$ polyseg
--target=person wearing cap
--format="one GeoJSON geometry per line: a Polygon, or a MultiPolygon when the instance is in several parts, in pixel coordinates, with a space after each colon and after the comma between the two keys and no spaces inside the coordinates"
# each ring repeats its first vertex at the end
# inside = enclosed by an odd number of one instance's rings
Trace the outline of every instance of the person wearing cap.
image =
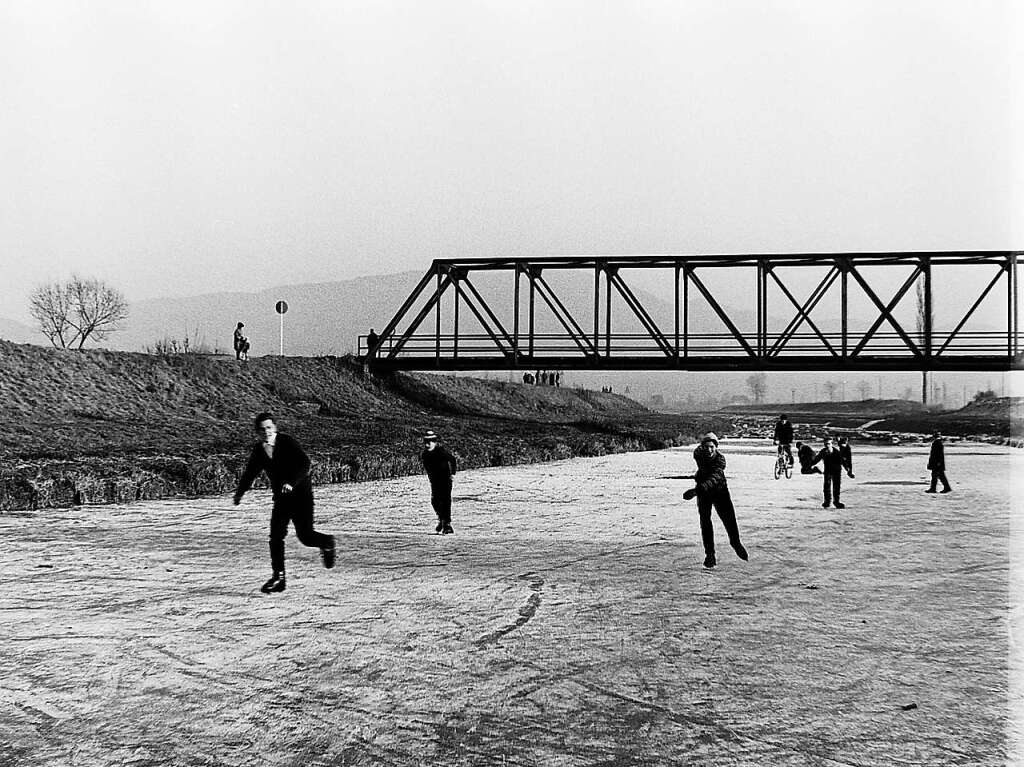
{"type": "Polygon", "coordinates": [[[783,414],[779,418],[774,427],[773,440],[774,444],[778,445],[778,454],[786,453],[790,467],[794,464],[794,459],[791,446],[793,441],[794,433],[794,428],[791,422],[789,422],[787,415],[783,414]]]}
{"type": "Polygon", "coordinates": [[[452,479],[457,470],[457,463],[455,458],[446,448],[439,444],[436,434],[432,431],[427,431],[423,436],[424,449],[421,454],[421,461],[428,476],[431,488],[431,504],[438,518],[436,532],[443,534],[450,534],[454,532],[451,525],[452,479]]]}
{"type": "Polygon", "coordinates": [[[824,447],[815,457],[812,465],[822,462],[823,468],[823,499],[822,508],[827,508],[831,503],[838,510],[846,507],[840,500],[841,484],[844,465],[842,454],[831,436],[825,436],[824,441],[824,447]]]}
{"type": "Polygon", "coordinates": [[[932,441],[927,469],[931,471],[931,482],[930,487],[926,492],[931,493],[935,493],[938,482],[941,481],[943,488],[942,493],[950,493],[952,490],[945,473],[944,446],[940,432],[936,431],[932,433],[932,441]]]}
{"type": "Polygon", "coordinates": [[[713,528],[711,516],[712,507],[716,511],[726,530],[731,545],[738,557],[743,560],[748,560],[748,553],[741,542],[733,504],[725,476],[726,458],[718,449],[718,436],[710,431],[702,438],[701,443],[694,451],[693,456],[698,468],[695,474],[696,487],[683,492],[683,498],[688,501],[696,496],[705,558],[703,564],[704,568],[714,568],[717,563],[713,528]]]}
{"type": "Polygon", "coordinates": [[[239,481],[233,499],[234,505],[238,505],[260,472],[266,472],[273,494],[273,505],[270,522],[269,545],[273,575],[261,588],[264,593],[281,592],[286,589],[284,540],[291,521],[297,538],[306,546],[320,548],[324,568],[333,568],[335,561],[335,538],[314,529],[314,502],[309,458],[296,440],[287,434],[278,431],[274,416],[268,411],[255,416],[253,424],[258,440],[252,449],[247,464],[239,481]]]}

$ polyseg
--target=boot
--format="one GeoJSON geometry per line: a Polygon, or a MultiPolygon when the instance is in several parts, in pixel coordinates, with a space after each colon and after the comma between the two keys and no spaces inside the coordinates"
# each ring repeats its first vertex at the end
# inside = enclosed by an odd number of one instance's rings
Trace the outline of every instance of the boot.
{"type": "Polygon", "coordinates": [[[330,569],[334,567],[335,561],[335,541],[333,536],[331,535],[330,546],[321,548],[321,554],[324,568],[330,569]]]}
{"type": "Polygon", "coordinates": [[[270,579],[265,582],[261,588],[262,593],[282,592],[286,589],[285,571],[275,571],[270,579]]]}

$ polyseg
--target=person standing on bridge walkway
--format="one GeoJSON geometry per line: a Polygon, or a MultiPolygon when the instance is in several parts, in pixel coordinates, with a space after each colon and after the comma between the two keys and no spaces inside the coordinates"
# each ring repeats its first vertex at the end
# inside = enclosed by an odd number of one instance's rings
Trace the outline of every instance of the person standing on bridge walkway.
{"type": "Polygon", "coordinates": [[[379,343],[380,345],[380,338],[373,328],[371,327],[367,336],[367,352],[366,357],[369,359],[375,358],[377,354],[379,343]]]}
{"type": "Polygon", "coordinates": [[[284,591],[286,586],[285,574],[284,541],[290,521],[300,542],[307,546],[320,548],[324,568],[333,568],[335,560],[335,538],[314,530],[314,503],[309,458],[294,438],[278,431],[272,413],[264,412],[255,417],[253,424],[258,439],[252,450],[234,495],[233,502],[237,506],[260,472],[266,472],[273,492],[273,505],[270,521],[269,545],[273,575],[260,589],[265,593],[284,591]]]}
{"type": "Polygon", "coordinates": [[[934,431],[932,437],[932,441],[927,469],[931,471],[931,481],[930,488],[925,492],[932,493],[936,493],[937,482],[941,481],[943,488],[942,493],[950,493],[952,489],[945,473],[944,446],[940,432],[934,431]]]}
{"type": "Polygon", "coordinates": [[[748,560],[748,553],[741,542],[733,504],[725,476],[726,458],[718,449],[718,438],[712,431],[702,438],[701,443],[695,450],[693,456],[698,468],[695,474],[696,487],[687,490],[682,494],[685,501],[696,497],[705,558],[703,564],[704,568],[714,568],[717,563],[713,528],[711,516],[712,508],[716,511],[725,528],[731,545],[738,557],[743,560],[748,560]]]}
{"type": "Polygon", "coordinates": [[[823,499],[822,508],[828,508],[831,503],[838,510],[846,507],[840,500],[842,475],[844,466],[841,452],[830,435],[824,438],[824,448],[815,456],[812,466],[820,462],[823,464],[823,499]]]}
{"type": "Polygon", "coordinates": [[[428,476],[431,488],[431,504],[438,518],[438,522],[435,531],[442,534],[452,534],[454,531],[451,525],[451,514],[453,478],[457,470],[457,460],[446,448],[439,444],[437,436],[432,430],[428,430],[423,437],[424,449],[421,454],[421,461],[428,476]]]}

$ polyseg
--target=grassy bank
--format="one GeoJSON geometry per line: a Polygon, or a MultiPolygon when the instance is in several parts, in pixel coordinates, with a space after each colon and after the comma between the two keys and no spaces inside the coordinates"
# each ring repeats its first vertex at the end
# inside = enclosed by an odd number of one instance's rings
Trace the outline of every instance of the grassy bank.
{"type": "Polygon", "coordinates": [[[70,352],[0,341],[0,428],[5,436],[0,446],[0,511],[224,493],[234,488],[251,435],[250,420],[263,409],[276,413],[282,429],[298,437],[313,458],[316,483],[370,480],[418,472],[419,435],[427,428],[437,431],[467,467],[504,465],[663,447],[687,442],[704,429],[726,430],[728,420],[717,416],[675,416],[651,414],[636,402],[618,395],[450,376],[399,374],[382,378],[364,377],[360,367],[347,358],[262,358],[241,364],[230,358],[189,355],[160,356],[95,350],[70,352]]]}

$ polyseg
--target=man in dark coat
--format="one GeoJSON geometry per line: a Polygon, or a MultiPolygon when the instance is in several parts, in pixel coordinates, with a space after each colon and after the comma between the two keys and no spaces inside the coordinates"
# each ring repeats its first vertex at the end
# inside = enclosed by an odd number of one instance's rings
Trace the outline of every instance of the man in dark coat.
{"type": "Polygon", "coordinates": [[[942,493],[947,493],[952,491],[952,490],[945,473],[944,447],[941,435],[937,430],[932,436],[932,441],[927,469],[931,471],[931,481],[930,488],[925,492],[935,493],[937,484],[940,480],[943,487],[942,493]]]}
{"type": "Polygon", "coordinates": [[[718,450],[718,438],[712,431],[703,437],[693,456],[698,468],[695,474],[696,487],[685,491],[682,498],[689,500],[696,496],[705,557],[703,565],[706,569],[717,565],[713,526],[711,518],[712,507],[716,510],[725,528],[731,545],[738,557],[748,561],[748,553],[741,542],[733,504],[725,475],[726,459],[718,450]]]}
{"type": "Polygon", "coordinates": [[[779,447],[779,453],[786,453],[790,466],[794,464],[794,459],[791,447],[794,435],[794,427],[785,414],[779,416],[779,419],[774,426],[773,440],[779,447]]]}
{"type": "Polygon", "coordinates": [[[367,338],[367,358],[372,358],[376,357],[380,340],[379,335],[375,332],[374,328],[370,328],[367,338]]]}
{"type": "Polygon", "coordinates": [[[820,469],[813,465],[815,454],[810,445],[798,441],[796,442],[797,452],[797,457],[801,466],[801,474],[807,474],[822,473],[820,469]]]}
{"type": "Polygon", "coordinates": [[[436,532],[443,534],[450,534],[454,532],[451,523],[452,486],[457,467],[456,459],[448,450],[439,444],[436,434],[432,431],[427,431],[423,436],[424,448],[421,454],[421,460],[430,482],[431,490],[431,504],[438,518],[436,532]]]}
{"type": "Polygon", "coordinates": [[[285,591],[284,541],[290,521],[300,542],[307,546],[320,548],[323,563],[326,568],[333,568],[335,560],[335,538],[314,530],[314,503],[309,458],[294,438],[278,431],[273,415],[266,412],[258,415],[253,422],[258,439],[252,450],[234,495],[233,502],[237,506],[260,472],[265,472],[270,482],[273,494],[273,505],[270,522],[269,545],[273,575],[260,589],[265,593],[285,591]]]}
{"type": "Polygon", "coordinates": [[[849,439],[845,436],[838,437],[838,444],[843,466],[849,478],[855,478],[852,469],[852,449],[849,443],[849,439]]]}
{"type": "Polygon", "coordinates": [[[820,461],[823,465],[823,499],[822,508],[826,508],[832,503],[838,510],[846,507],[840,500],[841,484],[843,469],[843,461],[842,456],[832,437],[826,437],[824,441],[824,447],[815,457],[812,465],[816,465],[820,461]]]}

